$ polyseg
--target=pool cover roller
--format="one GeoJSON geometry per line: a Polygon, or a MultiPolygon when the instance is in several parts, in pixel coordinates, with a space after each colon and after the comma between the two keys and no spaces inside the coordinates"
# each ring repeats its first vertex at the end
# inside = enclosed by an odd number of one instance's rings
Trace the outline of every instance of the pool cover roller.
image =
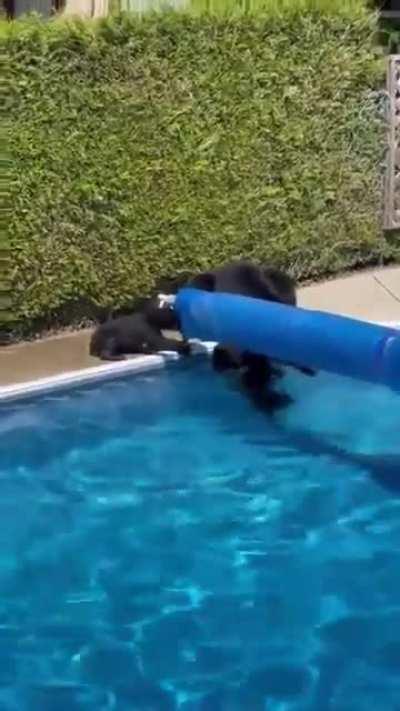
{"type": "Polygon", "coordinates": [[[176,296],[175,307],[181,322],[181,329],[185,337],[221,343],[237,348],[268,356],[272,359],[370,382],[383,384],[400,393],[400,330],[373,324],[337,315],[299,308],[247,297],[221,293],[213,293],[184,287],[176,296]]]}

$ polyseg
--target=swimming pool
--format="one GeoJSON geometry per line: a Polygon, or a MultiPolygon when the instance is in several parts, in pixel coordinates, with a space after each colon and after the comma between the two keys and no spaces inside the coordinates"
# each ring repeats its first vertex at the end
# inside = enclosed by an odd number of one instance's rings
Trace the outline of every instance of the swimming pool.
{"type": "Polygon", "coordinates": [[[307,379],[291,373],[286,387],[297,398],[291,407],[270,419],[252,407],[226,378],[214,376],[205,360],[0,407],[0,711],[63,711],[115,709],[119,711],[262,711],[330,711],[399,710],[400,690],[400,467],[399,398],[385,390],[328,376],[307,379]]]}

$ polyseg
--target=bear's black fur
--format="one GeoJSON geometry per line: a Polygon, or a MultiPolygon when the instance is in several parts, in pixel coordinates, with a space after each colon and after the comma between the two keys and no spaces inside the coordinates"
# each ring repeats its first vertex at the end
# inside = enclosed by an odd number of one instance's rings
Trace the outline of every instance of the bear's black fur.
{"type": "MultiPolygon", "coordinates": [[[[292,306],[297,306],[296,286],[294,280],[287,274],[275,268],[264,266],[259,266],[246,261],[239,261],[224,265],[214,270],[197,275],[188,282],[186,286],[212,292],[229,293],[286,304],[292,306]]],[[[242,373],[242,384],[248,394],[257,399],[259,406],[262,391],[272,380],[282,376],[283,372],[278,368],[273,366],[271,362],[266,356],[249,352],[240,352],[225,344],[218,344],[214,349],[212,360],[214,369],[220,372],[230,369],[240,369],[242,373]]],[[[280,395],[271,391],[264,395],[264,405],[270,409],[280,406],[280,395]]],[[[314,375],[312,369],[294,366],[306,375],[314,375]]],[[[282,404],[287,404],[289,400],[287,396],[282,396],[282,404]]]]}
{"type": "Polygon", "coordinates": [[[196,288],[212,292],[230,293],[255,298],[283,303],[293,306],[297,305],[296,288],[294,280],[287,274],[275,268],[258,266],[250,262],[240,261],[224,265],[214,270],[196,275],[188,281],[187,287],[196,288]]]}
{"type": "Polygon", "coordinates": [[[172,306],[168,305],[160,306],[157,299],[148,299],[143,305],[140,310],[132,314],[110,320],[98,327],[93,333],[90,344],[90,354],[105,360],[123,360],[126,354],[150,354],[161,351],[175,351],[183,355],[190,355],[190,346],[188,342],[167,338],[162,334],[162,330],[179,330],[180,326],[178,318],[172,306]]]}

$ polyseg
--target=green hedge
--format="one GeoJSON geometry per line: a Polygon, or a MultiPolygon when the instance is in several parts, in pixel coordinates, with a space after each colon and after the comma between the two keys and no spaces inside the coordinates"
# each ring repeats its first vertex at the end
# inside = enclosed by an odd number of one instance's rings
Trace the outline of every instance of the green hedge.
{"type": "Polygon", "coordinates": [[[38,322],[50,324],[90,312],[91,305],[117,309],[131,303],[135,296],[151,292],[161,279],[199,270],[241,255],[290,268],[298,278],[309,278],[400,256],[398,244],[382,237],[380,219],[384,125],[377,111],[375,90],[383,81],[383,67],[374,49],[374,20],[365,12],[357,10],[353,8],[339,15],[324,10],[301,12],[289,9],[257,15],[221,17],[162,14],[143,18],[123,16],[98,23],[21,21],[2,28],[7,69],[13,88],[10,115],[13,207],[10,230],[13,252],[13,315],[18,329],[28,332],[38,322]]]}

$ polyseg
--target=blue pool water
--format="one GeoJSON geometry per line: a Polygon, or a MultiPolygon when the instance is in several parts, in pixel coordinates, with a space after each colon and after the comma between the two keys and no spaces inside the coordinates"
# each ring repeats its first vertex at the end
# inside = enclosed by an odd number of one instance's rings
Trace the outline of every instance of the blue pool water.
{"type": "Polygon", "coordinates": [[[400,399],[385,390],[326,376],[310,379],[289,375],[286,386],[296,399],[294,405],[270,419],[252,408],[230,381],[211,373],[208,362],[200,362],[0,409],[0,711],[238,711],[400,711],[400,399]]]}

